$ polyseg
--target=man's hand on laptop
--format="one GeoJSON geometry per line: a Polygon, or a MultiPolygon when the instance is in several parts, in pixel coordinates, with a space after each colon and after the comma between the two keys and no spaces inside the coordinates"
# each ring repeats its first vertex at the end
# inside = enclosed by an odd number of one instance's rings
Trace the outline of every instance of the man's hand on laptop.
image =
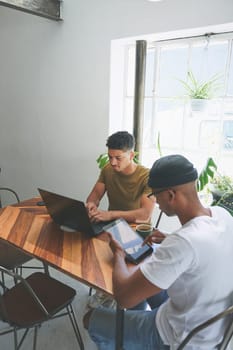
{"type": "Polygon", "coordinates": [[[89,216],[92,222],[96,222],[109,221],[113,220],[112,213],[111,211],[107,211],[98,209],[94,210],[92,210],[89,214],[89,216]]]}
{"type": "Polygon", "coordinates": [[[94,213],[97,209],[97,207],[96,203],[92,202],[88,202],[86,203],[86,207],[89,217],[93,216],[92,215],[92,213],[94,213]]]}

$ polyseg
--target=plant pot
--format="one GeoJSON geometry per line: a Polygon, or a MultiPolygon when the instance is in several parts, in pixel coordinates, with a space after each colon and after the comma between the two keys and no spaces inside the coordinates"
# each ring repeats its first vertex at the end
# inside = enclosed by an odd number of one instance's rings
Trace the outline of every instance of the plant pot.
{"type": "Polygon", "coordinates": [[[217,201],[224,195],[224,191],[219,190],[217,187],[212,184],[209,184],[209,188],[212,194],[213,198],[213,200],[217,201]]]}
{"type": "Polygon", "coordinates": [[[191,109],[192,111],[201,112],[205,110],[207,106],[208,102],[208,100],[204,99],[191,99],[190,103],[191,109]]]}

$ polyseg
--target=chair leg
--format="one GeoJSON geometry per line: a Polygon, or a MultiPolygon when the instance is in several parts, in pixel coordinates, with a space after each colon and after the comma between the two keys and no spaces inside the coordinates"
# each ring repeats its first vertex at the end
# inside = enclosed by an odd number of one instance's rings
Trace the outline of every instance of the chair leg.
{"type": "Polygon", "coordinates": [[[3,291],[4,292],[5,292],[7,288],[6,289],[4,274],[5,273],[1,272],[1,278],[0,285],[3,291]]]}
{"type": "Polygon", "coordinates": [[[6,290],[5,279],[5,277],[3,272],[1,272],[1,285],[4,291],[6,290]]]}
{"type": "Polygon", "coordinates": [[[44,270],[47,275],[50,275],[49,271],[49,267],[48,264],[47,264],[43,262],[42,261],[44,269],[44,270]]]}
{"type": "Polygon", "coordinates": [[[29,328],[25,329],[24,333],[23,334],[19,343],[18,345],[18,343],[17,328],[14,328],[14,338],[15,350],[19,350],[21,347],[27,334],[28,334],[29,328]]]}
{"type": "Polygon", "coordinates": [[[37,339],[38,331],[38,326],[36,326],[34,327],[34,331],[33,346],[33,350],[36,350],[37,339]]]}
{"type": "Polygon", "coordinates": [[[79,344],[81,350],[84,350],[84,345],[79,328],[77,322],[76,317],[72,306],[71,304],[67,306],[67,311],[72,325],[76,336],[76,338],[79,344]]]}
{"type": "Polygon", "coordinates": [[[15,327],[14,330],[14,349],[17,350],[18,348],[17,333],[17,331],[15,327]]]}
{"type": "Polygon", "coordinates": [[[225,350],[227,347],[233,335],[233,324],[231,321],[230,324],[224,336],[224,338],[219,348],[219,350],[225,350]]]}
{"type": "Polygon", "coordinates": [[[22,276],[22,266],[16,266],[13,270],[13,272],[17,274],[22,276]]]}

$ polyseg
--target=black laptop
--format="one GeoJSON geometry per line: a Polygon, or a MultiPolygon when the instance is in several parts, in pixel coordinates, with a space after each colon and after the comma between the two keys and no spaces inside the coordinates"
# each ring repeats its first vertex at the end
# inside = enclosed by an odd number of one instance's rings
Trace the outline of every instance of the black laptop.
{"type": "Polygon", "coordinates": [[[91,222],[86,209],[85,204],[81,201],[63,196],[49,191],[38,188],[41,197],[46,207],[49,214],[55,223],[59,225],[62,230],[69,231],[78,231],[83,232],[91,236],[95,236],[102,232],[103,232],[103,228],[108,222],[93,223],[91,222]]]}

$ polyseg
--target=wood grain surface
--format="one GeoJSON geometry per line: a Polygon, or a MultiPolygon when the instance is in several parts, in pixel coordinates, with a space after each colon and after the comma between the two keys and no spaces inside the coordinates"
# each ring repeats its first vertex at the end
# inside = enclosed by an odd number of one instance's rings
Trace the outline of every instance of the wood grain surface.
{"type": "Polygon", "coordinates": [[[89,238],[80,232],[68,232],[61,230],[59,226],[55,224],[47,213],[46,208],[42,206],[38,206],[37,203],[42,198],[36,197],[11,206],[8,206],[0,210],[0,238],[8,241],[20,249],[58,269],[85,284],[104,291],[112,296],[112,253],[106,240],[106,235],[101,235],[97,238],[89,238]]]}

